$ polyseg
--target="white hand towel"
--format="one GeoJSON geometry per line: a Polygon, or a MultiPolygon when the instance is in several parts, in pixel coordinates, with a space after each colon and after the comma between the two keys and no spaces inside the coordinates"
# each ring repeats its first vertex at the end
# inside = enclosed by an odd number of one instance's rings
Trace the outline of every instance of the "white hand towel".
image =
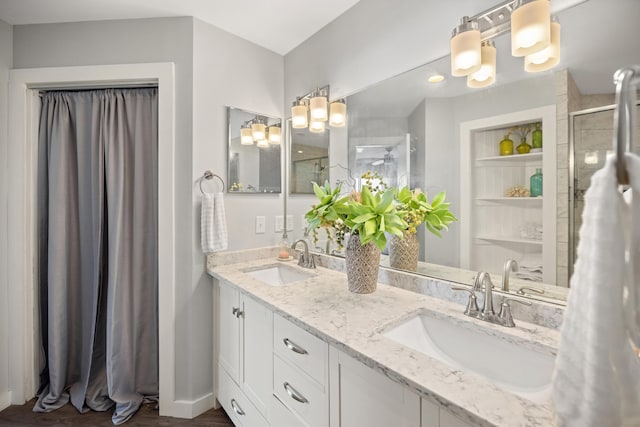
{"type": "Polygon", "coordinates": [[[228,235],[224,202],[224,192],[219,192],[214,195],[213,229],[213,251],[220,251],[228,249],[228,235]]]}
{"type": "MultiPolygon", "coordinates": [[[[614,157],[609,155],[604,167],[593,175],[590,187],[585,195],[585,207],[574,273],[571,279],[571,288],[561,330],[561,339],[553,379],[553,395],[558,425],[563,426],[590,427],[634,425],[640,421],[640,362],[629,342],[622,306],[624,280],[632,280],[630,272],[634,262],[640,262],[640,258],[625,260],[626,243],[635,239],[624,238],[640,227],[640,210],[637,205],[632,217],[628,212],[630,208],[624,201],[617,188],[614,157]]],[[[640,160],[632,154],[627,154],[626,160],[635,190],[640,189],[640,160]]],[[[640,286],[637,280],[632,286],[640,286]]]]}
{"type": "Polygon", "coordinates": [[[207,193],[202,193],[201,214],[201,241],[202,251],[205,253],[209,253],[214,252],[214,198],[213,194],[207,193]]]}

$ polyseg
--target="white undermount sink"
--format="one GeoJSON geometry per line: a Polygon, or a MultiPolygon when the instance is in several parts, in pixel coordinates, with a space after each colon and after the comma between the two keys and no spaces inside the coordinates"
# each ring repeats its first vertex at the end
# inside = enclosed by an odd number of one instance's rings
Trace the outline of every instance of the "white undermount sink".
{"type": "Polygon", "coordinates": [[[382,334],[388,338],[443,362],[451,367],[465,371],[471,371],[483,377],[498,387],[532,401],[541,403],[550,400],[551,380],[554,363],[554,356],[527,347],[519,343],[509,341],[481,330],[482,326],[472,324],[478,320],[462,321],[451,318],[444,318],[426,310],[382,334]]]}
{"type": "Polygon", "coordinates": [[[281,286],[306,279],[313,276],[312,273],[303,271],[292,267],[277,264],[275,265],[271,265],[245,272],[246,274],[259,281],[271,286],[281,286]]]}

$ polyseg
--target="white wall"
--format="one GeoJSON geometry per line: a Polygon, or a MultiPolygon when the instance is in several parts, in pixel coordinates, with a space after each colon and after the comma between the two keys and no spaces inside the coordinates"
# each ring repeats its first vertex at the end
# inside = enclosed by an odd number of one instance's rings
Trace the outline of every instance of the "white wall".
{"type": "Polygon", "coordinates": [[[7,184],[8,180],[7,173],[7,108],[8,96],[7,92],[8,78],[8,71],[12,66],[12,52],[13,48],[12,39],[12,26],[0,20],[0,202],[0,334],[0,410],[9,405],[10,401],[9,393],[8,372],[8,322],[7,291],[8,287],[7,278],[7,184]]]}
{"type": "MultiPolygon", "coordinates": [[[[176,400],[194,401],[212,392],[212,293],[210,280],[205,273],[204,256],[200,251],[199,202],[198,179],[207,168],[226,178],[227,165],[226,118],[225,105],[229,105],[278,117],[282,116],[284,75],[283,57],[192,18],[154,19],[16,26],[14,36],[15,68],[157,62],[174,62],[176,73],[176,148],[175,157],[176,219],[176,360],[176,400]]],[[[230,250],[274,244],[280,239],[273,231],[275,213],[281,214],[283,201],[281,195],[239,196],[226,198],[230,250]],[[268,216],[266,235],[252,234],[254,217],[258,214],[268,216]]]]}
{"type": "MultiPolygon", "coordinates": [[[[180,311],[185,318],[184,333],[192,338],[185,346],[189,353],[188,370],[192,379],[190,395],[196,397],[211,391],[212,348],[211,311],[212,292],[211,279],[205,273],[205,258],[200,249],[199,207],[200,203],[199,189],[194,189],[197,181],[204,171],[209,169],[227,179],[227,140],[226,105],[275,117],[283,117],[284,68],[283,57],[198,20],[194,20],[193,58],[193,144],[191,180],[195,183],[191,202],[195,225],[192,229],[192,245],[190,250],[194,253],[192,291],[182,303],[180,311]]],[[[283,194],[225,194],[225,203],[229,233],[229,249],[236,249],[274,245],[279,241],[281,235],[274,232],[275,215],[283,215],[283,194]],[[255,235],[255,215],[267,216],[266,234],[255,235]]]]}

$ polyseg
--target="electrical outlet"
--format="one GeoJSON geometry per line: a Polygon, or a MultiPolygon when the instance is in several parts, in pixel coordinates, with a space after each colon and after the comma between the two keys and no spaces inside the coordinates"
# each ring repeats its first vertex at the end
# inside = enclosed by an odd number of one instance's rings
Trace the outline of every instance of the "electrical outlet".
{"type": "Polygon", "coordinates": [[[255,233],[258,234],[264,234],[266,230],[266,220],[265,216],[256,216],[255,225],[255,233]]]}
{"type": "Polygon", "coordinates": [[[303,230],[308,226],[307,221],[304,214],[301,217],[301,229],[303,230]]]}
{"type": "MultiPolygon", "coordinates": [[[[275,228],[274,226],[275,232],[282,232],[284,228],[284,217],[280,215],[279,215],[275,217],[275,228]]],[[[287,218],[288,220],[288,215],[287,218]]]]}
{"type": "Polygon", "coordinates": [[[294,226],[293,221],[294,223],[294,219],[293,215],[287,215],[287,231],[292,231],[294,230],[294,226]]]}

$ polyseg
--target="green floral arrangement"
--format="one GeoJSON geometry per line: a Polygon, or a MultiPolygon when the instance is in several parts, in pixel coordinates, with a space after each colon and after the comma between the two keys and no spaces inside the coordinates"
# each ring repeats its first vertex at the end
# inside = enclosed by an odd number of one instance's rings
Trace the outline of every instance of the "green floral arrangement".
{"type": "Polygon", "coordinates": [[[328,181],[322,187],[313,182],[314,192],[319,201],[306,213],[305,217],[309,225],[309,230],[313,232],[314,239],[317,243],[317,228],[322,227],[327,228],[327,236],[331,239],[329,227],[334,229],[336,242],[341,250],[346,232],[358,235],[362,245],[372,242],[382,250],[386,245],[386,232],[402,237],[402,232],[409,226],[402,218],[403,214],[397,210],[394,202],[395,194],[395,188],[377,189],[381,191],[372,192],[368,185],[364,185],[361,192],[353,192],[347,196],[340,196],[341,186],[332,189],[328,181]]]}
{"type": "Polygon", "coordinates": [[[446,193],[443,191],[437,194],[431,202],[428,201],[427,195],[418,189],[412,190],[406,186],[396,192],[395,198],[397,202],[397,210],[402,213],[403,219],[408,225],[406,232],[411,234],[415,234],[419,225],[423,223],[430,232],[439,237],[442,230],[448,230],[448,225],[458,219],[449,210],[450,203],[445,203],[446,193]]]}

